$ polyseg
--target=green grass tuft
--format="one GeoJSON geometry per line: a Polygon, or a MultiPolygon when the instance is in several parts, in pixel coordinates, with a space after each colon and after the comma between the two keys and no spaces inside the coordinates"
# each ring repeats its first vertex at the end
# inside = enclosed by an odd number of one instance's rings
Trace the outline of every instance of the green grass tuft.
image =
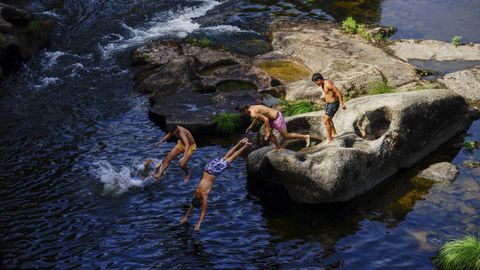
{"type": "Polygon", "coordinates": [[[216,125],[217,131],[223,134],[232,134],[241,127],[241,117],[239,114],[227,113],[219,113],[221,114],[216,115],[213,120],[216,125]]]}
{"type": "Polygon", "coordinates": [[[472,150],[476,149],[480,147],[480,142],[472,141],[465,141],[464,143],[463,141],[463,146],[468,150],[472,150]]]}
{"type": "Polygon", "coordinates": [[[193,38],[194,37],[189,37],[185,40],[189,43],[193,45],[204,47],[208,47],[212,45],[212,41],[209,38],[205,37],[201,39],[193,38]]]}
{"type": "Polygon", "coordinates": [[[353,17],[349,16],[342,22],[342,29],[346,32],[352,34],[358,33],[357,32],[357,23],[353,17]]]}
{"type": "Polygon", "coordinates": [[[453,38],[452,36],[451,43],[455,46],[463,45],[462,44],[462,38],[464,37],[456,35],[453,38]]]}
{"type": "Polygon", "coordinates": [[[443,245],[439,252],[439,254],[435,261],[436,266],[441,270],[480,270],[480,243],[479,239],[472,236],[465,236],[464,238],[449,241],[443,245]]]}
{"type": "Polygon", "coordinates": [[[430,82],[423,83],[419,83],[416,85],[408,89],[408,91],[414,91],[428,89],[440,89],[444,87],[445,86],[441,83],[437,81],[428,81],[430,82]]]}
{"type": "Polygon", "coordinates": [[[372,38],[371,34],[366,30],[368,30],[365,24],[358,24],[357,29],[357,33],[363,38],[367,40],[370,40],[372,38]]]}
{"type": "Polygon", "coordinates": [[[303,100],[289,101],[283,99],[279,102],[282,108],[281,110],[285,116],[292,116],[319,110],[320,108],[317,106],[312,102],[307,100],[303,100]]]}
{"type": "Polygon", "coordinates": [[[367,91],[366,90],[367,95],[373,95],[389,93],[393,92],[393,88],[390,87],[386,82],[380,81],[379,82],[375,82],[371,84],[367,91]]]}
{"type": "Polygon", "coordinates": [[[29,22],[27,30],[30,33],[35,37],[38,38],[44,38],[43,27],[44,27],[40,21],[36,20],[33,20],[29,22]]]}
{"type": "Polygon", "coordinates": [[[153,103],[155,98],[157,95],[157,91],[156,89],[154,90],[150,93],[149,98],[150,103],[153,103]]]}
{"type": "Polygon", "coordinates": [[[381,33],[377,33],[373,35],[372,39],[377,42],[384,42],[388,40],[388,37],[381,34],[381,33]]]}

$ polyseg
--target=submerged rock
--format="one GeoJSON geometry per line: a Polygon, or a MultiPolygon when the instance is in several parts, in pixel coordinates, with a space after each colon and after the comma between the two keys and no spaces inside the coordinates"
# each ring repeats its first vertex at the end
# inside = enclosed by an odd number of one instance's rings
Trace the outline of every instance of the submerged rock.
{"type": "Polygon", "coordinates": [[[463,163],[463,167],[471,169],[480,167],[480,162],[474,161],[464,161],[463,163]]]}
{"type": "Polygon", "coordinates": [[[41,49],[46,47],[49,43],[50,33],[53,27],[52,22],[46,22],[35,20],[29,12],[12,6],[0,3],[0,78],[5,74],[10,72],[29,59],[41,49]]]}
{"type": "Polygon", "coordinates": [[[450,183],[454,181],[459,172],[456,166],[448,162],[441,162],[434,164],[430,165],[427,169],[421,171],[421,172],[416,176],[421,178],[433,180],[437,182],[448,183],[450,183]]]}
{"type": "MultiPolygon", "coordinates": [[[[280,186],[287,190],[290,197],[294,202],[311,204],[347,201],[369,190],[401,169],[410,167],[467,127],[470,122],[466,114],[468,106],[462,97],[445,88],[419,91],[360,97],[346,102],[347,110],[338,112],[333,120],[339,135],[331,144],[322,143],[298,152],[285,149],[276,153],[271,146],[258,149],[249,155],[247,161],[247,172],[251,183],[271,184],[280,186]]],[[[290,132],[306,132],[315,137],[325,137],[325,131],[322,119],[323,112],[315,112],[288,118],[287,125],[290,132]]]]}
{"type": "MultiPolygon", "coordinates": [[[[392,87],[403,85],[418,80],[418,76],[415,67],[391,56],[379,48],[369,43],[362,38],[344,33],[335,25],[327,22],[317,23],[302,23],[278,22],[272,26],[272,42],[274,49],[273,55],[280,58],[294,59],[300,61],[314,72],[321,72],[325,78],[332,80],[336,86],[346,94],[348,93],[354,96],[361,94],[374,82],[385,81],[392,87]]],[[[287,99],[319,99],[318,87],[311,83],[309,76],[302,81],[287,85],[287,99]]]]}
{"type": "Polygon", "coordinates": [[[439,61],[456,60],[467,60],[469,61],[480,60],[480,44],[476,44],[456,46],[450,43],[434,40],[419,40],[408,39],[397,41],[388,47],[394,55],[405,61],[413,59],[422,60],[435,60],[439,61]]]}
{"type": "MultiPolygon", "coordinates": [[[[480,66],[477,66],[470,69],[463,70],[447,74],[439,81],[444,84],[450,89],[468,99],[475,101],[480,101],[480,66]]],[[[479,49],[479,55],[480,53],[480,47],[479,49]]]]}

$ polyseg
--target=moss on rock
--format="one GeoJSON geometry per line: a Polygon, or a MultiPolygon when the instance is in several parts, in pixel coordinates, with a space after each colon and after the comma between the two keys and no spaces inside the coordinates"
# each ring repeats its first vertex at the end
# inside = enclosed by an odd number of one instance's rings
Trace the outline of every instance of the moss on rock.
{"type": "Polygon", "coordinates": [[[310,75],[310,70],[305,67],[288,60],[273,60],[271,61],[267,61],[263,62],[259,65],[261,69],[268,73],[271,76],[283,82],[284,83],[288,83],[300,80],[310,75]]]}

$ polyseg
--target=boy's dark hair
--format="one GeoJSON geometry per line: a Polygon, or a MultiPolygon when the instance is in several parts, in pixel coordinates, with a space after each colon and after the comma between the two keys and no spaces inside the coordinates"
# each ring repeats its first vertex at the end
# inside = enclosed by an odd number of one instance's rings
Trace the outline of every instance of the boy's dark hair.
{"type": "Polygon", "coordinates": [[[314,73],[312,76],[312,80],[313,82],[317,81],[322,80],[324,79],[322,75],[319,73],[314,73]]]}
{"type": "Polygon", "coordinates": [[[166,125],[166,128],[167,132],[173,132],[177,129],[177,125],[173,124],[174,123],[170,123],[166,125]]]}
{"type": "Polygon", "coordinates": [[[251,106],[247,104],[243,104],[243,105],[236,106],[238,107],[236,108],[239,112],[243,112],[249,108],[251,106]]]}
{"type": "Polygon", "coordinates": [[[199,208],[200,207],[202,202],[202,198],[197,196],[193,196],[195,197],[193,198],[191,203],[195,208],[199,208]]]}

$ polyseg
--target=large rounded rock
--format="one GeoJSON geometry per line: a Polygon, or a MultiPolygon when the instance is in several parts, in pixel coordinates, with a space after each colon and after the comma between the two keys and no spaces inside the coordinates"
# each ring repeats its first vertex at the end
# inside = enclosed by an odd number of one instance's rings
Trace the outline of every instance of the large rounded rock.
{"type": "MultiPolygon", "coordinates": [[[[415,67],[389,55],[381,49],[371,44],[359,37],[344,33],[335,25],[331,23],[298,23],[278,22],[272,26],[272,43],[277,56],[299,60],[311,70],[325,74],[327,79],[331,79],[337,87],[345,93],[352,92],[353,96],[360,94],[374,82],[386,80],[389,85],[393,87],[403,85],[418,80],[415,67]]],[[[287,86],[287,99],[310,98],[311,91],[307,91],[297,83],[291,86],[287,86]],[[306,95],[302,95],[306,91],[306,95]]],[[[312,87],[306,84],[310,78],[306,78],[304,85],[312,87]]]]}
{"type": "MultiPolygon", "coordinates": [[[[290,197],[295,202],[311,204],[347,201],[369,190],[401,169],[410,167],[467,127],[470,122],[466,115],[467,105],[463,98],[449,90],[441,89],[360,97],[347,102],[347,110],[338,112],[333,120],[339,135],[331,144],[322,143],[298,152],[285,149],[278,152],[273,151],[271,146],[258,149],[250,154],[247,161],[247,170],[250,183],[268,183],[280,186],[287,190],[290,197]]],[[[325,130],[322,118],[323,112],[316,112],[289,118],[286,127],[293,132],[307,132],[314,137],[325,137],[325,130]]]]}
{"type": "Polygon", "coordinates": [[[447,74],[440,81],[445,84],[448,88],[470,100],[480,101],[480,66],[476,66],[476,67],[447,74]]]}

